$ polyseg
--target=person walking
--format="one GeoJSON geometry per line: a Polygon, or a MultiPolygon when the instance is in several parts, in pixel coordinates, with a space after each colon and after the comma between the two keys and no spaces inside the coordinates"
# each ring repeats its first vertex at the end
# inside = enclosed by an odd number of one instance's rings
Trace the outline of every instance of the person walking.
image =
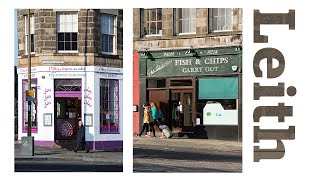
{"type": "Polygon", "coordinates": [[[160,138],[165,138],[165,136],[162,130],[159,126],[161,125],[160,121],[163,117],[162,113],[155,103],[153,102],[150,103],[151,106],[152,116],[154,120],[154,124],[160,129],[161,133],[162,133],[160,138]]]}
{"type": "Polygon", "coordinates": [[[76,136],[76,140],[77,144],[74,150],[73,150],[76,154],[80,147],[82,149],[84,146],[87,154],[89,151],[89,150],[86,144],[85,139],[85,127],[83,125],[82,121],[80,121],[78,122],[79,128],[79,129],[76,136]]]}
{"type": "MultiPolygon", "coordinates": [[[[150,138],[149,126],[151,121],[152,123],[152,120],[153,122],[151,113],[150,104],[147,102],[146,101],[143,105],[144,111],[143,121],[143,125],[142,129],[138,135],[136,136],[140,137],[141,137],[141,136],[144,131],[145,130],[146,130],[148,138],[149,136],[150,138]]],[[[150,127],[151,129],[151,126],[150,127]]],[[[153,126],[152,127],[153,129],[153,126]]]]}

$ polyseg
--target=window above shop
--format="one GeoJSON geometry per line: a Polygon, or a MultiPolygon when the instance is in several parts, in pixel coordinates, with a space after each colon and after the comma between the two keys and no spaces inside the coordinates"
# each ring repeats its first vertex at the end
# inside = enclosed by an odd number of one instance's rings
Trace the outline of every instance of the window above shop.
{"type": "MultiPolygon", "coordinates": [[[[31,41],[30,47],[31,49],[30,50],[31,54],[34,54],[35,53],[34,40],[35,29],[34,26],[34,14],[31,14],[30,17],[30,35],[31,39],[30,43],[31,41]]],[[[28,52],[28,16],[24,16],[25,32],[25,53],[27,56],[28,52]]]]}
{"type": "Polygon", "coordinates": [[[142,36],[161,36],[162,34],[162,9],[160,8],[156,8],[158,9],[142,9],[141,14],[141,22],[143,22],[142,27],[142,36]]]}
{"type": "Polygon", "coordinates": [[[111,54],[115,54],[116,50],[115,51],[116,39],[116,28],[115,28],[117,23],[116,22],[116,16],[107,14],[102,14],[101,17],[101,32],[102,36],[101,51],[103,53],[111,54]]]}
{"type": "Polygon", "coordinates": [[[210,8],[209,11],[209,32],[229,31],[231,31],[235,30],[233,24],[233,8],[210,8]]]}
{"type": "Polygon", "coordinates": [[[174,30],[176,35],[191,34],[195,34],[196,32],[196,8],[175,8],[174,11],[174,30]]]}
{"type": "Polygon", "coordinates": [[[62,13],[57,13],[57,49],[58,51],[67,52],[77,52],[78,50],[78,14],[75,12],[60,12],[62,13]]]}

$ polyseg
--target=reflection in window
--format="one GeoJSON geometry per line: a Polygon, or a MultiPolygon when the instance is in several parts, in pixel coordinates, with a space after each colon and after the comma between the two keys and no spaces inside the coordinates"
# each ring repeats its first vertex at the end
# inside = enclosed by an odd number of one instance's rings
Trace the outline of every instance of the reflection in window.
{"type": "Polygon", "coordinates": [[[116,43],[115,36],[115,29],[116,31],[115,24],[115,16],[106,14],[101,16],[101,24],[102,42],[102,48],[101,46],[102,52],[111,53],[111,54],[114,53],[115,41],[116,43]]]}
{"type": "Polygon", "coordinates": [[[176,8],[178,9],[174,9],[174,22],[175,34],[186,33],[196,33],[196,8],[176,8]]]}
{"type": "MultiPolygon", "coordinates": [[[[30,33],[31,41],[30,46],[31,44],[30,48],[31,46],[30,52],[32,53],[36,52],[34,50],[34,37],[35,31],[34,20],[34,16],[32,13],[30,16],[30,33]]],[[[28,54],[28,16],[24,16],[25,30],[25,54],[28,54]]]]}
{"type": "Polygon", "coordinates": [[[156,9],[143,9],[143,30],[144,35],[162,35],[162,9],[160,8],[156,9]]]}
{"type": "Polygon", "coordinates": [[[119,82],[118,80],[102,79],[100,81],[100,133],[104,134],[105,133],[118,133],[119,131],[119,82]]]}
{"type": "Polygon", "coordinates": [[[57,45],[58,51],[77,51],[78,43],[77,44],[78,37],[77,39],[78,33],[78,14],[73,12],[66,12],[62,13],[57,13],[57,18],[57,45]]]}
{"type": "MultiPolygon", "coordinates": [[[[31,101],[31,123],[32,131],[36,131],[37,129],[37,79],[32,79],[31,82],[31,90],[33,90],[35,95],[35,101],[31,101]]],[[[27,132],[28,126],[28,101],[26,101],[26,90],[28,90],[28,81],[26,80],[22,80],[22,84],[23,100],[22,99],[23,103],[22,109],[23,113],[23,132],[27,132]]]]}
{"type": "Polygon", "coordinates": [[[233,8],[210,8],[209,11],[209,27],[210,32],[217,31],[227,31],[234,30],[233,27],[233,8]]]}

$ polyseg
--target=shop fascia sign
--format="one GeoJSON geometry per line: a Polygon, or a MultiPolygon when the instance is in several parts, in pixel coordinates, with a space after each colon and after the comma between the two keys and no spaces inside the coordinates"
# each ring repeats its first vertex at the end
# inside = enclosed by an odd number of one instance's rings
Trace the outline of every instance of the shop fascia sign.
{"type": "Polygon", "coordinates": [[[218,56],[191,57],[179,58],[170,58],[162,59],[148,60],[143,64],[141,65],[140,74],[142,76],[154,77],[175,76],[195,75],[216,74],[235,74],[239,73],[239,68],[241,68],[241,55],[220,55],[218,56]]]}
{"type": "Polygon", "coordinates": [[[147,50],[139,52],[139,58],[142,59],[146,59],[171,58],[188,57],[207,56],[217,55],[234,54],[238,54],[242,53],[242,47],[240,46],[231,46],[233,47],[229,47],[209,48],[201,48],[197,49],[189,48],[177,50],[154,51],[149,51],[147,50]]]}
{"type": "MultiPolygon", "coordinates": [[[[86,66],[42,66],[38,67],[32,67],[31,71],[32,73],[39,72],[91,72],[96,72],[107,73],[122,74],[123,72],[122,68],[114,68],[104,67],[86,66]]],[[[18,74],[23,74],[28,73],[28,69],[26,68],[19,68],[18,70],[18,74]]]]}

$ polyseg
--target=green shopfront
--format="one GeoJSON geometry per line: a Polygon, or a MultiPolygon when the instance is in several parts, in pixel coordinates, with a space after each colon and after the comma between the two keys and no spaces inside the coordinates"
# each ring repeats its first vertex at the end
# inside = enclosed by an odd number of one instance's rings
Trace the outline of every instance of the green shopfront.
{"type": "Polygon", "coordinates": [[[226,47],[207,48],[189,49],[177,49],[158,51],[143,51],[139,52],[139,70],[140,92],[140,101],[142,105],[144,101],[155,102],[161,110],[165,117],[161,123],[169,126],[175,136],[186,136],[196,138],[203,138],[226,139],[240,140],[242,136],[241,127],[242,129],[242,113],[241,109],[242,103],[241,99],[242,65],[242,46],[230,46],[226,47]]]}

